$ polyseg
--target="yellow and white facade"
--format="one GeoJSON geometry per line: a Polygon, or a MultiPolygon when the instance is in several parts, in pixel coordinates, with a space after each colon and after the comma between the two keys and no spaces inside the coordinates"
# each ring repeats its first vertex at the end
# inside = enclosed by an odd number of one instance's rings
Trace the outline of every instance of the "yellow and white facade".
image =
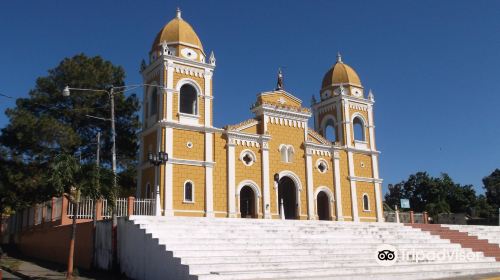
{"type": "Polygon", "coordinates": [[[182,18],[179,10],[177,16],[162,28],[155,39],[150,54],[150,61],[142,67],[143,83],[155,86],[146,87],[144,93],[144,123],[140,138],[140,157],[138,169],[138,197],[159,197],[161,202],[161,214],[167,216],[185,216],[314,219],[349,221],[382,221],[381,181],[378,170],[378,152],[375,145],[375,129],[373,115],[374,96],[371,92],[366,95],[357,73],[342,61],[340,56],[323,79],[319,101],[313,100],[311,109],[302,106],[302,101],[280,87],[276,90],[260,93],[251,109],[255,117],[237,124],[219,128],[213,126],[213,102],[212,81],[216,58],[212,53],[207,57],[199,38],[190,25],[182,18]],[[163,151],[169,153],[169,162],[156,168],[148,163],[147,153],[163,151]],[[308,127],[311,120],[315,128],[308,127]]]}

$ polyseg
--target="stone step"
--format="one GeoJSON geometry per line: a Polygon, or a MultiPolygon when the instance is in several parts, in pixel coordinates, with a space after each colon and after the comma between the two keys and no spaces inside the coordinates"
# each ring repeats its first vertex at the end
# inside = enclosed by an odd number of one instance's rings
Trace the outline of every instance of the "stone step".
{"type": "MultiPolygon", "coordinates": [[[[484,254],[495,253],[494,247],[487,246],[488,242],[459,231],[451,231],[438,225],[418,225],[414,227],[402,224],[316,221],[245,219],[172,217],[143,217],[133,216],[131,219],[134,236],[129,239],[141,242],[148,240],[144,245],[154,251],[155,257],[170,263],[165,263],[168,268],[164,273],[152,277],[156,279],[172,278],[207,279],[337,279],[429,279],[493,272],[500,272],[500,262],[496,262],[494,257],[484,257],[484,254]],[[377,248],[382,244],[395,246],[398,252],[398,260],[393,266],[382,266],[375,261],[377,248]],[[420,251],[437,256],[443,252],[460,256],[455,260],[415,261],[420,251]],[[476,254],[477,259],[470,261],[460,257],[471,253],[479,248],[483,250],[476,254]],[[171,271],[182,271],[183,277],[170,275],[171,271]],[[446,234],[450,239],[441,237],[446,234]]],[[[157,263],[139,262],[139,264],[151,267],[147,271],[155,270],[157,263]]],[[[126,270],[132,273],[138,269],[133,261],[127,264],[134,266],[126,270]]]]}
{"type": "MultiPolygon", "coordinates": [[[[378,265],[374,266],[357,267],[341,269],[335,268],[295,269],[281,269],[244,271],[220,272],[214,272],[207,274],[198,275],[198,279],[203,280],[218,279],[216,280],[230,279],[234,280],[255,279],[274,279],[285,278],[283,279],[298,278],[323,277],[327,276],[336,279],[337,276],[358,275],[365,275],[364,279],[382,273],[428,273],[439,272],[443,266],[442,264],[426,264],[418,265],[413,264],[409,265],[397,265],[386,267],[378,265]]],[[[447,271],[460,270],[467,270],[482,271],[482,273],[500,272],[500,265],[495,263],[474,263],[470,264],[464,263],[459,263],[455,264],[446,264],[447,271]]],[[[406,277],[401,278],[406,280],[406,277]]]]}
{"type": "MultiPolygon", "coordinates": [[[[317,250],[338,249],[371,249],[375,250],[376,247],[383,243],[366,243],[334,244],[313,243],[297,244],[270,244],[266,243],[262,244],[229,244],[225,245],[217,244],[173,244],[165,240],[160,239],[159,243],[165,245],[167,249],[172,251],[181,250],[191,250],[189,249],[197,250],[262,250],[273,249],[278,250],[301,249],[317,250]]],[[[396,244],[399,248],[404,246],[418,249],[424,246],[430,246],[417,243],[412,244],[404,243],[402,244],[396,244]]],[[[453,246],[434,246],[431,248],[453,248],[453,246]]],[[[454,248],[459,248],[459,246],[455,246],[454,248]]],[[[451,243],[446,245],[452,245],[451,243]]]]}
{"type": "MultiPolygon", "coordinates": [[[[254,249],[242,249],[236,250],[216,248],[218,249],[209,249],[205,250],[194,248],[177,249],[173,251],[173,255],[180,258],[187,257],[219,257],[230,256],[234,257],[245,256],[293,256],[316,255],[321,255],[344,254],[348,251],[352,254],[357,254],[362,255],[371,254],[375,251],[376,247],[363,247],[360,245],[354,248],[349,246],[339,247],[333,249],[312,249],[294,248],[277,250],[273,247],[254,249]]],[[[423,245],[415,250],[422,250],[428,252],[438,252],[444,250],[451,251],[458,250],[461,252],[473,252],[469,249],[464,249],[459,246],[454,248],[445,247],[439,248],[429,245],[423,245]]],[[[416,247],[410,246],[406,246],[406,251],[410,252],[416,247]]]]}
{"type": "MultiPolygon", "coordinates": [[[[256,238],[250,238],[238,236],[236,237],[226,237],[222,239],[215,237],[207,236],[209,237],[185,239],[187,238],[178,237],[168,238],[168,244],[216,244],[220,245],[227,244],[312,244],[316,243],[327,244],[337,244],[360,243],[375,243],[379,244],[381,243],[394,245],[399,244],[409,244],[422,243],[423,239],[412,239],[378,238],[357,238],[354,240],[351,238],[340,237],[330,238],[305,238],[295,239],[287,238],[285,239],[272,236],[268,236],[256,238]]],[[[434,239],[426,240],[426,243],[433,244],[450,244],[450,240],[434,239]]],[[[165,236],[159,233],[153,233],[151,237],[167,242],[165,236]]]]}
{"type": "MultiPolygon", "coordinates": [[[[252,272],[250,271],[275,270],[293,270],[326,269],[352,269],[360,271],[364,271],[368,268],[376,269],[382,267],[373,259],[368,261],[355,261],[351,260],[334,262],[322,261],[300,261],[276,262],[235,263],[209,264],[193,264],[189,266],[190,272],[192,274],[197,274],[226,273],[241,271],[252,272]]],[[[434,264],[445,265],[450,269],[455,269],[462,268],[464,263],[473,268],[479,266],[488,268],[495,267],[500,268],[500,264],[495,264],[492,262],[436,262],[421,264],[413,262],[403,262],[397,263],[389,268],[385,267],[382,271],[393,271],[398,269],[401,267],[406,267],[410,272],[413,268],[413,271],[418,270],[418,265],[420,267],[434,264]]],[[[434,268],[439,271],[439,266],[434,268]]]]}
{"type": "MultiPolygon", "coordinates": [[[[487,277],[491,277],[491,273],[497,273],[497,269],[468,269],[453,271],[436,271],[426,272],[426,271],[411,273],[399,272],[401,273],[383,273],[373,274],[369,276],[369,280],[377,280],[398,279],[413,280],[446,279],[454,279],[474,275],[474,279],[486,279],[487,277]],[[484,274],[484,278],[480,276],[484,274]]],[[[367,279],[367,274],[357,274],[355,275],[329,275],[313,277],[307,277],[308,280],[329,280],[333,279],[338,280],[362,280],[367,279]]],[[[273,278],[273,280],[302,280],[305,278],[301,277],[299,278],[273,278]]]]}

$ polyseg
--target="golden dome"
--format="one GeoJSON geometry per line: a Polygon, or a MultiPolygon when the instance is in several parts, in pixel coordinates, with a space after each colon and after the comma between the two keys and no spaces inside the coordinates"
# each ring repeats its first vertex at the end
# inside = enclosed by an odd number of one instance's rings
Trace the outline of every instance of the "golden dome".
{"type": "Polygon", "coordinates": [[[155,50],[159,49],[160,44],[165,41],[168,43],[185,44],[188,46],[196,48],[203,52],[203,47],[201,42],[198,36],[189,23],[188,23],[181,18],[181,13],[179,9],[177,9],[177,16],[165,25],[160,31],[157,35],[153,43],[151,50],[155,50]]]}
{"type": "Polygon", "coordinates": [[[325,75],[322,82],[322,89],[331,85],[343,84],[345,85],[349,84],[357,86],[362,87],[362,85],[358,75],[349,65],[343,63],[340,54],[337,55],[337,61],[329,71],[325,75]]]}

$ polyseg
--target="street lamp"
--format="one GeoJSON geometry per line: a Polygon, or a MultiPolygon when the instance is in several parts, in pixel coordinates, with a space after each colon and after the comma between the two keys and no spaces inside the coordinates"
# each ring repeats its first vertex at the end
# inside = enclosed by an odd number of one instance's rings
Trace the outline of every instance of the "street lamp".
{"type": "MultiPolygon", "coordinates": [[[[148,161],[155,166],[156,170],[156,173],[159,174],[158,169],[159,166],[166,163],[168,160],[168,153],[161,151],[156,154],[154,154],[151,152],[148,153],[148,161]]],[[[160,199],[159,182],[158,182],[155,187],[155,214],[156,216],[160,216],[161,212],[160,205],[160,199]]]]}

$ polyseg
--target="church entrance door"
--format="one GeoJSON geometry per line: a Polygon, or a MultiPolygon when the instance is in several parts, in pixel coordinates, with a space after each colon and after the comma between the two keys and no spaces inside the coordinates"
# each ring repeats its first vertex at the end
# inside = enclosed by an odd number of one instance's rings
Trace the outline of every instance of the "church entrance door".
{"type": "Polygon", "coordinates": [[[320,221],[321,220],[330,220],[330,208],[328,195],[323,191],[320,191],[317,196],[317,213],[320,221]]]}
{"type": "Polygon", "coordinates": [[[283,202],[284,213],[285,215],[285,219],[297,219],[297,209],[298,207],[296,193],[296,188],[295,184],[291,178],[285,176],[279,180],[278,189],[278,201],[279,205],[278,206],[281,212],[281,202],[283,202]]]}
{"type": "Polygon", "coordinates": [[[245,186],[241,189],[240,194],[240,213],[242,218],[255,218],[256,216],[255,197],[255,193],[253,190],[250,186],[245,186]]]}

